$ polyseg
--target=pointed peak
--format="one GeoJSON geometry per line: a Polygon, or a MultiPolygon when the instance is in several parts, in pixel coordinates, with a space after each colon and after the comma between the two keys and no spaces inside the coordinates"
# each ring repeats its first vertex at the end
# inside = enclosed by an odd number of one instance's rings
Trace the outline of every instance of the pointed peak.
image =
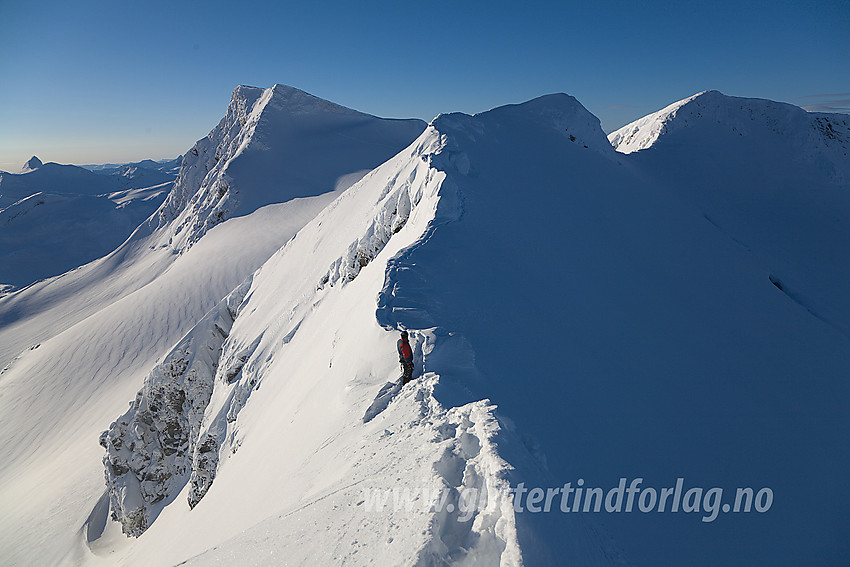
{"type": "Polygon", "coordinates": [[[230,105],[250,109],[258,102],[264,107],[270,106],[275,109],[283,111],[291,115],[303,115],[327,113],[369,116],[354,110],[318,97],[300,89],[284,84],[276,84],[269,88],[262,88],[243,85],[237,86],[233,91],[230,105]]]}
{"type": "Polygon", "coordinates": [[[42,167],[43,163],[38,157],[33,156],[21,167],[21,173],[26,173],[42,167]]]}

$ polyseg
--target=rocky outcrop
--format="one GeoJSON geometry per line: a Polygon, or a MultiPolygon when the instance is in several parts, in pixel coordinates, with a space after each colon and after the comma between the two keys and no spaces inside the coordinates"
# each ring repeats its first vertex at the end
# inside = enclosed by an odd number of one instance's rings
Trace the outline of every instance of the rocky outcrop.
{"type": "Polygon", "coordinates": [[[199,455],[210,461],[208,453],[213,445],[208,439],[198,443],[204,414],[211,397],[222,348],[250,285],[250,278],[222,301],[199,322],[146,378],[143,389],[138,393],[129,410],[117,420],[100,436],[100,443],[106,450],[104,461],[106,482],[113,519],[121,522],[125,534],[138,537],[147,529],[164,506],[177,495],[189,479],[194,458],[199,455]]]}

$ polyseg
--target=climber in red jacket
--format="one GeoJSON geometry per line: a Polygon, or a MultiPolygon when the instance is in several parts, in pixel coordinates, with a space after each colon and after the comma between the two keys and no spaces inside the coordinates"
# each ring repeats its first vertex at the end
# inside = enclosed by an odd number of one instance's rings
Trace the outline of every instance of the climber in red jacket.
{"type": "Polygon", "coordinates": [[[397,348],[399,356],[399,360],[403,371],[401,379],[403,385],[411,381],[414,368],[412,349],[408,341],[408,335],[407,331],[401,331],[401,337],[397,343],[397,348]]]}

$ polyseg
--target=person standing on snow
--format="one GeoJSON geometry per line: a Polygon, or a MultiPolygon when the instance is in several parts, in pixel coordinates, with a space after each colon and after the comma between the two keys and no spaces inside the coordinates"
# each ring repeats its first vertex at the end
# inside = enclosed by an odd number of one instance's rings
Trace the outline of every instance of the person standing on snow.
{"type": "Polygon", "coordinates": [[[414,368],[412,349],[408,341],[408,331],[401,331],[401,337],[397,343],[397,348],[399,356],[399,361],[402,367],[403,373],[401,379],[403,385],[411,381],[414,368]]]}

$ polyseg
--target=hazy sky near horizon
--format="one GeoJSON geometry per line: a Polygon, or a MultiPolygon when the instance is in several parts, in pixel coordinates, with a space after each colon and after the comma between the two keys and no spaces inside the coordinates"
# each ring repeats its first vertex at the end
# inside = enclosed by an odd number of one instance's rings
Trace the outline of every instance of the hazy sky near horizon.
{"type": "Polygon", "coordinates": [[[276,83],[291,85],[348,107],[381,116],[432,118],[440,112],[476,112],[558,91],[573,95],[600,119],[606,132],[697,92],[713,88],[730,95],[767,98],[813,108],[850,113],[850,4],[846,0],[765,2],[731,1],[593,2],[297,2],[144,2],[0,0],[0,170],[15,171],[33,154],[45,161],[82,164],[160,159],[183,153],[220,121],[235,85],[270,86],[276,83]]]}

